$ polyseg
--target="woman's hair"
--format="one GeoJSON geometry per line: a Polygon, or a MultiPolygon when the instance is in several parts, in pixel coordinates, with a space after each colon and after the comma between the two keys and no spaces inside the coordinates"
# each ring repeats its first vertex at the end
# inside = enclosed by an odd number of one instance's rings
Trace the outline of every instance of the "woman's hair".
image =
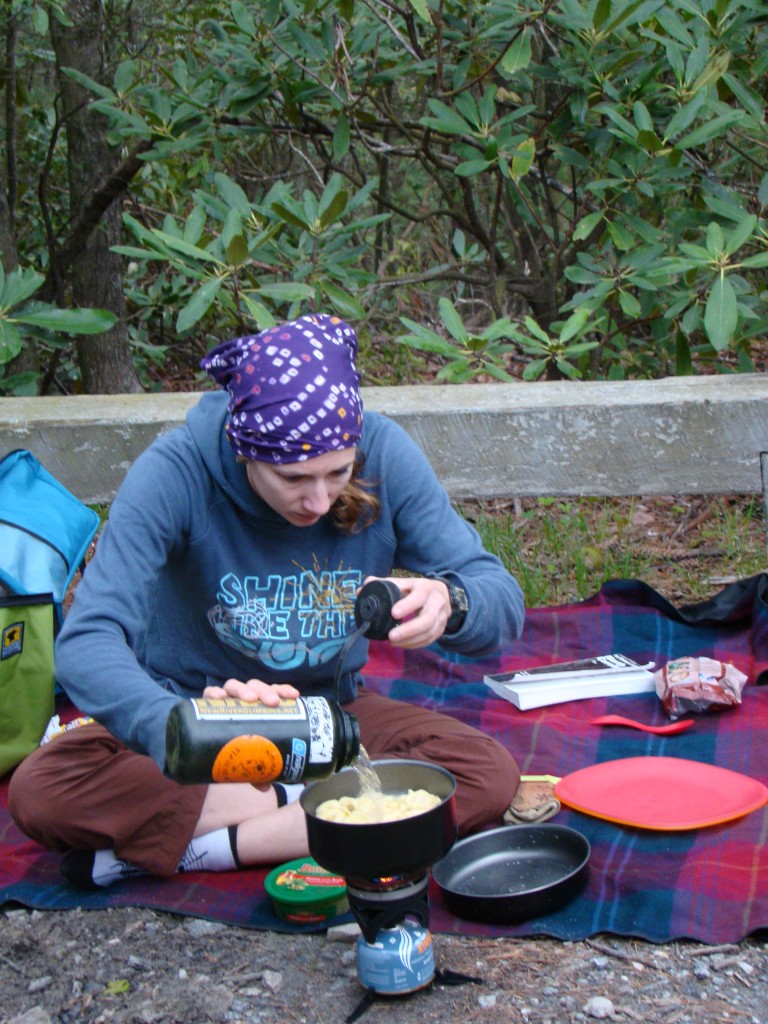
{"type": "Polygon", "coordinates": [[[374,483],[360,479],[365,461],[365,456],[358,447],[349,481],[330,509],[330,513],[336,526],[345,533],[352,534],[363,531],[377,520],[381,512],[379,499],[369,491],[374,483]]]}

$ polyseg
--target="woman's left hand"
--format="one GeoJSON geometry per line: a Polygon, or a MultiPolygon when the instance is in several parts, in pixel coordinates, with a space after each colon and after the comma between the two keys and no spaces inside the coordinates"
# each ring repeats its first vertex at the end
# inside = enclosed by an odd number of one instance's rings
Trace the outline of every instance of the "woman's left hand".
{"type": "Polygon", "coordinates": [[[268,684],[255,678],[245,681],[230,678],[220,686],[211,685],[206,687],[203,692],[204,698],[219,699],[231,697],[250,702],[259,702],[269,706],[278,706],[280,699],[295,699],[301,694],[292,684],[268,684]]]}
{"type": "MultiPolygon", "coordinates": [[[[419,577],[399,577],[389,580],[398,587],[403,597],[392,606],[392,617],[400,623],[388,634],[389,641],[396,646],[413,649],[428,646],[442,636],[451,613],[451,607],[448,589],[443,581],[419,577]]],[[[370,576],[365,582],[375,578],[370,576]]]]}

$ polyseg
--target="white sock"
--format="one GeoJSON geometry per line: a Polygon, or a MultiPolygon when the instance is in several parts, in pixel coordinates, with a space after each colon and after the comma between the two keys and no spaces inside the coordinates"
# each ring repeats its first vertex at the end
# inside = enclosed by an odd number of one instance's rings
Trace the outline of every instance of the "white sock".
{"type": "Polygon", "coordinates": [[[187,848],[178,866],[177,871],[225,871],[234,870],[238,867],[233,850],[232,844],[234,840],[233,831],[225,827],[215,831],[193,838],[187,848]]]}
{"type": "MultiPolygon", "coordinates": [[[[223,828],[216,831],[193,838],[178,865],[177,871],[229,871],[239,867],[231,844],[236,841],[236,829],[223,828]]],[[[90,876],[94,884],[100,887],[107,887],[125,878],[152,874],[136,864],[117,858],[112,848],[93,851],[93,862],[84,866],[85,873],[90,876]]],[[[89,861],[92,854],[78,851],[77,856],[83,856],[89,861]]]]}
{"type": "Polygon", "coordinates": [[[95,850],[92,871],[93,883],[101,887],[107,887],[115,882],[128,877],[144,875],[149,874],[145,870],[129,862],[118,859],[112,849],[95,850]]]}

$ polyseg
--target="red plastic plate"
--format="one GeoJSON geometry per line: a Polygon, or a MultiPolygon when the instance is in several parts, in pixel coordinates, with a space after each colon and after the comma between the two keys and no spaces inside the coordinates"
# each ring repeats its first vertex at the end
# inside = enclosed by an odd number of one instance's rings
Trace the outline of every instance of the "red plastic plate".
{"type": "Polygon", "coordinates": [[[677,758],[648,756],[614,760],[587,767],[562,778],[555,786],[555,794],[562,803],[589,815],[622,824],[654,830],[679,831],[715,825],[741,817],[768,803],[768,788],[757,780],[730,770],[704,763],[677,758]]]}

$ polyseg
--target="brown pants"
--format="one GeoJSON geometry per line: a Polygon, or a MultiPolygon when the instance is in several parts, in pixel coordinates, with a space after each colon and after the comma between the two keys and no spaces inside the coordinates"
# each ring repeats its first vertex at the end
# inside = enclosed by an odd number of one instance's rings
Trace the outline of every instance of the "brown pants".
{"type": "MultiPolygon", "coordinates": [[[[11,779],[9,803],[12,816],[21,831],[51,850],[114,848],[116,855],[159,875],[173,874],[197,826],[207,789],[207,785],[181,785],[165,777],[151,758],[129,751],[104,728],[94,723],[65,732],[31,754],[16,769],[11,779]]],[[[456,804],[460,835],[500,822],[519,786],[519,769],[510,754],[492,738],[446,715],[364,691],[344,708],[358,718],[363,745],[371,758],[410,758],[440,765],[451,771],[457,779],[456,804]]]]}

